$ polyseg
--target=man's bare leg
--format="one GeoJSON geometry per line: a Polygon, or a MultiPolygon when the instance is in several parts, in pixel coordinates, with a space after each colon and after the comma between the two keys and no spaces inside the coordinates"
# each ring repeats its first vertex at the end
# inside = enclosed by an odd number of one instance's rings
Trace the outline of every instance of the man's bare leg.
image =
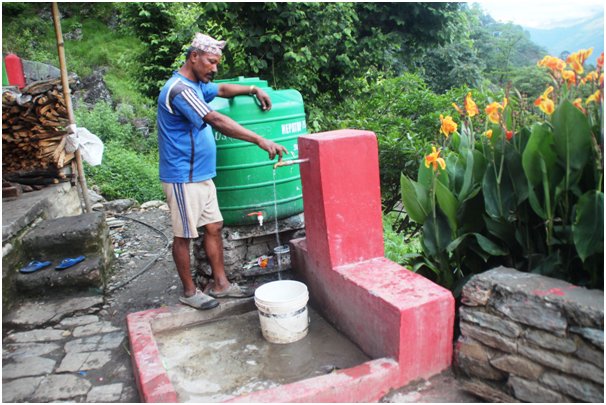
{"type": "Polygon", "coordinates": [[[191,273],[190,252],[190,239],[177,237],[174,236],[172,250],[173,258],[180,278],[183,286],[184,294],[187,297],[194,295],[196,291],[196,287],[193,281],[191,273]]]}
{"type": "Polygon", "coordinates": [[[224,261],[224,256],[222,236],[222,230],[223,222],[216,222],[204,226],[205,231],[204,236],[204,248],[211,268],[215,286],[213,287],[213,291],[220,292],[228,288],[230,284],[225,274],[224,261]]]}

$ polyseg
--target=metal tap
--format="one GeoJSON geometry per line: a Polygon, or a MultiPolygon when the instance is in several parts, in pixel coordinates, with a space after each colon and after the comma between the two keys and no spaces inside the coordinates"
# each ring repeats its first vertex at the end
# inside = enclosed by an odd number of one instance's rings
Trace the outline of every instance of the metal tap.
{"type": "Polygon", "coordinates": [[[289,166],[295,164],[299,164],[304,163],[309,161],[309,159],[296,159],[292,160],[286,160],[288,161],[279,160],[274,166],[274,170],[279,167],[285,166],[289,166]]]}

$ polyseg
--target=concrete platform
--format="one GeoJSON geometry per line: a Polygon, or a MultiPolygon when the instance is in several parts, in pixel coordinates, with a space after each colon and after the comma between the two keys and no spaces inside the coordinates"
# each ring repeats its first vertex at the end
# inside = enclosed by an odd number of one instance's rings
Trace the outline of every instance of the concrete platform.
{"type": "MultiPolygon", "coordinates": [[[[158,336],[179,329],[183,329],[204,323],[223,320],[247,313],[254,309],[253,299],[223,301],[220,307],[207,311],[199,311],[183,306],[169,307],[129,314],[127,318],[128,331],[131,344],[133,366],[141,398],[145,402],[176,402],[182,400],[171,379],[170,370],[160,350],[158,336]]],[[[396,386],[392,385],[400,371],[398,365],[393,359],[381,358],[363,362],[352,367],[333,371],[325,375],[307,378],[241,395],[226,395],[219,400],[225,402],[368,402],[377,401],[396,386]]],[[[224,369],[220,368],[211,371],[221,374],[224,369]]]]}

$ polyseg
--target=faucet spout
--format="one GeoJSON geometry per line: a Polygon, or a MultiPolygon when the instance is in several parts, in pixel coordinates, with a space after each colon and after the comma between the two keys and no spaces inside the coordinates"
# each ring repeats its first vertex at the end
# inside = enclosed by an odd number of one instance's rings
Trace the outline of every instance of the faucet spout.
{"type": "Polygon", "coordinates": [[[279,167],[285,166],[289,166],[295,164],[299,164],[304,163],[309,161],[309,159],[295,159],[293,160],[289,160],[285,161],[279,160],[274,166],[274,170],[278,168],[279,167]]]}

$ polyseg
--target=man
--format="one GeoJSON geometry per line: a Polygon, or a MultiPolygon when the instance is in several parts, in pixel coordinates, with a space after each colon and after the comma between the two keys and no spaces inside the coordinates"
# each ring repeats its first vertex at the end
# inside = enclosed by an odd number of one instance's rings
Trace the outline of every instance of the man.
{"type": "Polygon", "coordinates": [[[223,219],[218,206],[216,191],[212,178],[216,176],[216,146],[211,126],[226,136],[254,143],[268,152],[270,160],[277,155],[281,158],[287,152],[285,148],[244,128],[228,117],[212,110],[207,103],[217,96],[230,98],[239,95],[257,96],[263,110],[271,110],[271,101],[267,93],[256,87],[230,84],[216,84],[211,82],[217,71],[225,41],[219,41],[197,32],[187,53],[186,62],[167,82],[161,90],[158,102],[158,130],[160,165],[160,178],[171,212],[171,221],[174,235],[172,253],[183,288],[183,294],[180,298],[180,302],[198,309],[211,309],[220,304],[215,298],[252,296],[252,292],[228,281],[225,274],[221,229],[223,219]],[[195,286],[190,270],[190,239],[198,237],[197,227],[204,227],[204,247],[212,272],[214,283],[207,296],[195,286]]]}

